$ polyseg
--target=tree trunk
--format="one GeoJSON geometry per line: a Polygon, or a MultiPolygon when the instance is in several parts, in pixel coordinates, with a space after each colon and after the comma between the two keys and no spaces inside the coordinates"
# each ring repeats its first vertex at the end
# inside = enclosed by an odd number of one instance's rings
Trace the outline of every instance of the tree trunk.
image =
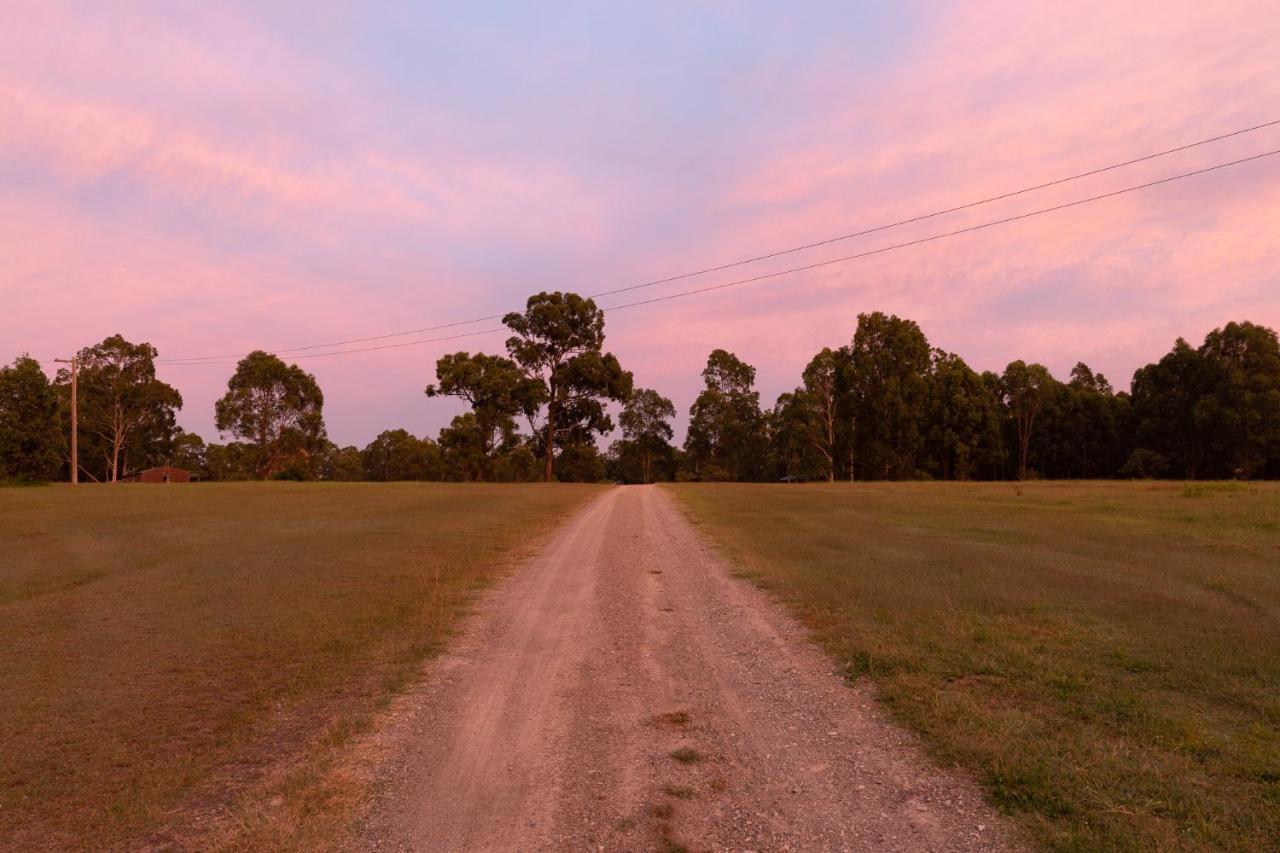
{"type": "Polygon", "coordinates": [[[544,482],[551,482],[553,475],[553,461],[554,441],[557,409],[553,401],[548,404],[548,414],[545,437],[544,482]]]}

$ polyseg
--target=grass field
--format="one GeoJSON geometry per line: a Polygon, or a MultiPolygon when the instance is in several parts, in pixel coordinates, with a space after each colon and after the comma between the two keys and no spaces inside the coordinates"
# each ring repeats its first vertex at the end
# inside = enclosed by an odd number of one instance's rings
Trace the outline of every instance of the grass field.
{"type": "Polygon", "coordinates": [[[782,598],[854,677],[872,678],[895,717],[919,733],[938,759],[972,768],[998,805],[1019,819],[1047,847],[1065,850],[1192,849],[1280,850],[1280,487],[1275,484],[971,484],[685,485],[670,487],[700,525],[750,577],[782,598]]]}
{"type": "Polygon", "coordinates": [[[596,492],[595,487],[260,483],[175,486],[0,488],[0,849],[77,849],[174,842],[190,847],[303,848],[331,835],[354,806],[352,787],[335,778],[334,754],[444,641],[472,590],[492,576],[513,552],[596,492]]]}

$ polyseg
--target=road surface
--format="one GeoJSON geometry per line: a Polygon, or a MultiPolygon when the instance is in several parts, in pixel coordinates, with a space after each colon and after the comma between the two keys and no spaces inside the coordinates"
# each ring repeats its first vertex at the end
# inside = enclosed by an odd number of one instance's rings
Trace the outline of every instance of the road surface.
{"type": "Polygon", "coordinates": [[[421,687],[409,696],[389,734],[395,748],[381,775],[387,780],[365,831],[369,847],[384,850],[911,850],[1006,850],[1016,846],[1008,825],[983,803],[972,781],[932,766],[911,737],[885,721],[868,686],[850,688],[789,618],[761,592],[731,573],[659,487],[613,488],[579,512],[530,560],[488,594],[450,652],[433,662],[421,687]]]}

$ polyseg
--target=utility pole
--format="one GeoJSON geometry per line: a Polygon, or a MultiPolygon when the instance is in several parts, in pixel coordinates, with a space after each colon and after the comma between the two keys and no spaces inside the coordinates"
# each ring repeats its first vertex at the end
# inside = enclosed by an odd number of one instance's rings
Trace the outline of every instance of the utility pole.
{"type": "Polygon", "coordinates": [[[70,388],[70,449],[71,465],[70,482],[72,486],[77,485],[79,481],[78,470],[78,424],[77,401],[77,383],[78,361],[76,356],[69,359],[55,359],[55,362],[70,364],[71,375],[70,388]]]}

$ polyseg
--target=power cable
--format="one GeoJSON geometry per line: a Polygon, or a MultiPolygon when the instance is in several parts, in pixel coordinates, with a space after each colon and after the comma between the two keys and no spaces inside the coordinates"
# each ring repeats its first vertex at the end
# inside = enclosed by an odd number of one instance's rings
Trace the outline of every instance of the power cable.
{"type": "MultiPolygon", "coordinates": [[[[865,229],[701,269],[590,294],[588,298],[597,298],[666,284],[813,249],[966,210],[1105,173],[1275,126],[1280,125],[1280,118],[1138,157],[932,212],[917,215],[865,229]]],[[[299,353],[426,333],[502,319],[503,314],[491,314],[485,316],[455,321],[417,329],[323,343],[273,350],[277,354],[299,353]]],[[[242,354],[179,357],[157,360],[157,364],[182,364],[243,358],[242,354]]]]}

